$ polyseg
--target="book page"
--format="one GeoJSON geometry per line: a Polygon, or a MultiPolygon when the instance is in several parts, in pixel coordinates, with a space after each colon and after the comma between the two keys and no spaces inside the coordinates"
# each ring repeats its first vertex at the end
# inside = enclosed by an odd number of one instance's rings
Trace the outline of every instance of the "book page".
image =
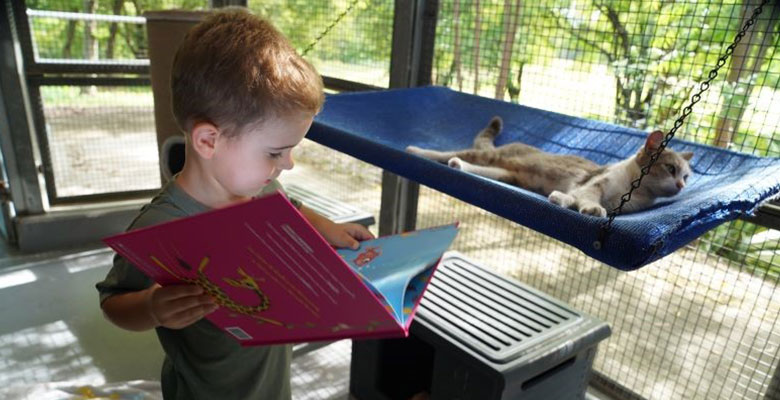
{"type": "Polygon", "coordinates": [[[356,250],[346,249],[339,249],[338,252],[351,267],[382,294],[399,324],[406,327],[439,260],[455,238],[457,231],[457,226],[453,224],[439,227],[420,230],[361,242],[360,248],[356,250]]]}
{"type": "Polygon", "coordinates": [[[290,343],[351,337],[404,336],[404,331],[373,293],[282,194],[277,193],[260,199],[134,231],[106,239],[107,243],[161,285],[188,283],[200,286],[216,300],[221,308],[206,317],[244,344],[290,343]]]}

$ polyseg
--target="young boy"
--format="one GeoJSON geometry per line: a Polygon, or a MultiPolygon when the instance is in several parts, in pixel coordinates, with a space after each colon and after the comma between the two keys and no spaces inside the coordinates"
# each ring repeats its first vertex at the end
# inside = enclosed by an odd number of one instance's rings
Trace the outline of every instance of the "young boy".
{"type": "MultiPolygon", "coordinates": [[[[324,100],[322,80],[312,66],[299,56],[284,37],[269,23],[241,9],[230,9],[214,13],[189,31],[176,55],[172,71],[172,104],[177,123],[186,135],[186,159],[184,167],[138,215],[128,229],[135,229],[246,201],[280,188],[276,179],[282,171],[293,167],[291,151],[303,138],[324,100]]],[[[196,285],[160,287],[123,258],[116,256],[113,267],[105,279],[97,285],[104,314],[113,323],[125,329],[139,331],[155,328],[165,354],[161,380],[164,398],[171,399],[290,399],[291,346],[243,347],[203,317],[216,309],[215,302],[196,285]]],[[[333,246],[357,248],[359,241],[373,237],[363,226],[355,224],[336,224],[306,207],[296,204],[307,219],[333,246]]]]}

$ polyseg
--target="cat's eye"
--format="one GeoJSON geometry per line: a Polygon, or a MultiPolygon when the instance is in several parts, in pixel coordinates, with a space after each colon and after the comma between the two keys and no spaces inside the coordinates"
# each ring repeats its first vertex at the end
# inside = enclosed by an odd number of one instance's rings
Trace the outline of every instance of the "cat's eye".
{"type": "Polygon", "coordinates": [[[685,174],[687,175],[684,175],[683,180],[686,181],[687,181],[687,180],[689,176],[690,175],[685,174]]]}
{"type": "Polygon", "coordinates": [[[668,164],[667,163],[666,167],[668,171],[671,175],[675,175],[676,171],[676,169],[674,165],[668,164]]]}

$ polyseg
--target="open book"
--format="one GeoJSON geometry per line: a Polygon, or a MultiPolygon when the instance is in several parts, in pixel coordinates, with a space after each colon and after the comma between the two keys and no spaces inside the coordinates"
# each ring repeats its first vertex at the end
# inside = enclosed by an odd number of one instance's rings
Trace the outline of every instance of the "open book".
{"type": "Polygon", "coordinates": [[[457,235],[457,224],[449,225],[363,241],[357,250],[332,248],[281,192],[248,202],[124,233],[104,239],[107,244],[162,286],[187,283],[199,285],[216,300],[220,307],[206,317],[245,345],[289,343],[347,338],[406,337],[417,306],[443,254],[457,235]]]}

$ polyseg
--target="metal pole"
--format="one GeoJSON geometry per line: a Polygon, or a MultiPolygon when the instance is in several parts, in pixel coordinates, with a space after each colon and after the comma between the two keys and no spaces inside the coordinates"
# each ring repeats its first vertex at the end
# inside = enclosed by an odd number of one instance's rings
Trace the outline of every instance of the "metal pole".
{"type": "Polygon", "coordinates": [[[230,6],[236,6],[247,7],[248,0],[209,0],[209,8],[218,8],[230,6]]]}
{"type": "MultiPolygon", "coordinates": [[[[431,69],[433,62],[433,48],[435,37],[435,29],[438,10],[438,0],[396,0],[395,5],[389,87],[394,88],[405,88],[430,84],[431,69]]],[[[382,197],[379,222],[379,234],[384,235],[413,230],[416,224],[417,204],[420,185],[384,170],[382,178],[382,197]]]]}
{"type": "Polygon", "coordinates": [[[40,158],[36,148],[35,133],[31,105],[26,83],[23,54],[23,43],[17,30],[19,15],[24,16],[24,4],[5,0],[0,7],[0,57],[3,61],[0,65],[0,91],[3,101],[0,105],[0,121],[8,127],[0,132],[0,147],[9,181],[10,198],[18,214],[42,214],[46,207],[46,199],[41,189],[42,183],[38,168],[40,158]]]}

